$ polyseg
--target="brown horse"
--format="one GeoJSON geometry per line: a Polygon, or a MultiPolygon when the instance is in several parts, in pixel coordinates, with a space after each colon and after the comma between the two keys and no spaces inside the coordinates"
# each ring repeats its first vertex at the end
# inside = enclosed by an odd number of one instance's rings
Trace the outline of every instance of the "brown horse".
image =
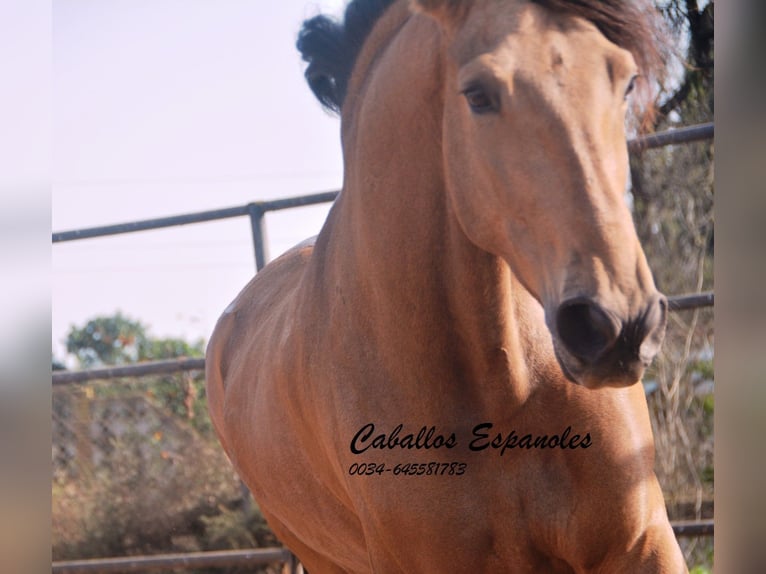
{"type": "Polygon", "coordinates": [[[273,530],[313,573],[677,573],[686,571],[653,469],[654,449],[646,401],[639,380],[664,338],[667,304],[656,289],[626,205],[626,97],[638,72],[646,78],[655,55],[651,18],[642,5],[616,0],[419,0],[407,1],[357,0],[348,7],[343,25],[318,16],[305,24],[299,40],[311,86],[326,106],[341,110],[345,184],[317,241],[301,244],[266,267],[246,287],[220,318],[206,355],[210,414],[225,450],[254,495],[273,530]]]}

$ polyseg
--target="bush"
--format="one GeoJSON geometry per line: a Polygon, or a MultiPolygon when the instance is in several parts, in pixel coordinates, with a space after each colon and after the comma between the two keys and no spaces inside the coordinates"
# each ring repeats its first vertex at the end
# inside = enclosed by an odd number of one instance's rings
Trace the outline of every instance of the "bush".
{"type": "MultiPolygon", "coordinates": [[[[126,387],[109,384],[90,385],[83,389],[56,389],[54,396],[54,470],[52,494],[53,560],[60,560],[175,552],[182,552],[278,545],[258,510],[245,503],[240,482],[216,439],[195,430],[186,414],[179,415],[162,406],[164,400],[156,400],[167,390],[167,380],[147,396],[142,384],[126,387]]],[[[204,396],[199,398],[200,408],[205,408],[204,396]]]]}

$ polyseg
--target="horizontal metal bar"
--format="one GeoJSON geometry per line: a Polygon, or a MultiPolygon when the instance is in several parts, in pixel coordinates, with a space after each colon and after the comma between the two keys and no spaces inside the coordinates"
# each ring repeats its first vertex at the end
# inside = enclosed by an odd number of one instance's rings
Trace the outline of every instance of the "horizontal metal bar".
{"type": "Polygon", "coordinates": [[[637,153],[649,149],[676,144],[689,143],[702,140],[711,139],[714,137],[714,123],[709,123],[692,126],[683,127],[638,137],[628,141],[628,150],[632,153],[637,153]]]}
{"type": "Polygon", "coordinates": [[[714,521],[710,518],[709,520],[693,521],[683,521],[673,522],[672,526],[674,533],[677,537],[714,536],[714,521]]]}
{"type": "Polygon", "coordinates": [[[273,200],[259,203],[262,211],[274,211],[311,205],[334,201],[340,192],[338,191],[331,191],[314,194],[273,200]]]}
{"type": "MultiPolygon", "coordinates": [[[[278,548],[242,550],[171,554],[83,560],[52,562],[52,573],[63,574],[106,572],[127,572],[179,567],[192,568],[266,564],[274,562],[288,562],[293,558],[288,549],[278,548]]],[[[673,532],[678,537],[714,536],[714,520],[702,520],[700,521],[680,521],[672,523],[673,532]]]]}
{"type": "Polygon", "coordinates": [[[703,293],[668,297],[668,309],[671,311],[678,311],[706,307],[714,307],[714,292],[705,292],[703,293]]]}
{"type": "Polygon", "coordinates": [[[52,385],[60,385],[85,382],[93,380],[100,380],[124,377],[139,377],[148,375],[165,374],[193,370],[205,370],[205,358],[184,358],[168,360],[148,362],[129,365],[78,371],[53,371],[52,376],[52,385]]]}
{"type": "Polygon", "coordinates": [[[145,220],[69,231],[56,232],[51,235],[54,243],[143,231],[230,218],[249,215],[254,206],[262,212],[273,211],[330,202],[338,195],[339,191],[332,191],[309,195],[259,202],[255,202],[241,206],[145,220]]]}
{"type": "Polygon", "coordinates": [[[53,233],[52,238],[54,243],[135,232],[216,220],[248,215],[248,206],[235,207],[187,214],[132,222],[126,223],[53,233]]]}
{"type": "MultiPolygon", "coordinates": [[[[136,364],[80,371],[53,371],[52,376],[52,385],[60,385],[85,382],[93,380],[101,380],[124,377],[138,377],[155,374],[165,374],[183,371],[196,370],[204,370],[205,358],[182,358],[168,360],[140,363],[136,364]]],[[[714,306],[714,292],[668,297],[669,311],[677,311],[714,306]]]]}
{"type": "Polygon", "coordinates": [[[282,548],[222,551],[169,554],[156,555],[67,561],[52,562],[52,573],[60,574],[122,572],[130,572],[177,568],[191,568],[262,565],[277,562],[290,562],[292,555],[289,550],[282,548]]]}

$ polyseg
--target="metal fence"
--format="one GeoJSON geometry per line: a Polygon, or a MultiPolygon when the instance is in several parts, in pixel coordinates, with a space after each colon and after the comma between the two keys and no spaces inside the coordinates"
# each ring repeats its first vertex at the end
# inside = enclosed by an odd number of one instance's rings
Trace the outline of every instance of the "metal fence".
{"type": "Polygon", "coordinates": [[[279,562],[286,563],[291,574],[299,572],[296,558],[289,550],[281,548],[263,549],[167,554],[162,555],[55,562],[52,566],[52,572],[58,574],[85,574],[115,572],[133,572],[187,568],[242,566],[258,566],[279,562]]]}
{"type": "MultiPolygon", "coordinates": [[[[333,201],[339,192],[331,191],[315,194],[268,201],[254,202],[235,207],[70,231],[52,233],[52,243],[65,242],[246,216],[250,218],[256,271],[264,267],[268,259],[268,250],[264,235],[263,218],[268,212],[324,203],[333,201]]],[[[253,550],[202,552],[54,562],[51,570],[56,573],[95,572],[127,572],[199,567],[252,566],[278,562],[285,563],[290,572],[298,572],[300,567],[292,554],[282,547],[253,550]]],[[[52,373],[52,385],[59,386],[84,383],[90,381],[204,370],[204,359],[178,359],[80,371],[56,371],[52,373]]],[[[714,125],[709,123],[648,135],[628,141],[629,152],[636,153],[659,147],[712,139],[714,135],[714,125]]],[[[669,296],[669,311],[678,311],[714,306],[713,292],[669,296]]],[[[714,531],[713,520],[673,522],[673,529],[677,537],[713,536],[714,531]]]]}
{"type": "MultiPolygon", "coordinates": [[[[277,548],[269,549],[169,554],[160,555],[56,562],[52,566],[52,573],[57,574],[86,574],[118,572],[136,572],[186,568],[241,566],[254,566],[283,561],[291,574],[298,574],[301,570],[295,557],[287,549],[277,548]]],[[[713,520],[696,522],[678,522],[673,524],[674,533],[679,537],[690,536],[713,536],[713,520]]]]}

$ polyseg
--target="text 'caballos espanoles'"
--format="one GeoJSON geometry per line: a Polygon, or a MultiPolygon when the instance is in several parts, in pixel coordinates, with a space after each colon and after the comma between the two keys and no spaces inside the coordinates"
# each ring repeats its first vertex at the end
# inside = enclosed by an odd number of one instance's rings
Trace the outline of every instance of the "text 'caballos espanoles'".
{"type": "Polygon", "coordinates": [[[469,435],[463,438],[458,436],[457,432],[441,431],[435,426],[421,426],[417,431],[411,432],[406,430],[404,424],[398,424],[388,432],[377,431],[374,423],[366,423],[355,433],[350,443],[350,449],[353,454],[361,454],[371,451],[399,450],[412,451],[444,449],[454,449],[464,445],[471,451],[475,452],[488,450],[497,452],[501,457],[507,450],[558,449],[564,450],[587,449],[593,444],[589,431],[584,434],[574,432],[569,425],[559,433],[543,434],[521,433],[514,429],[499,432],[493,429],[493,423],[485,422],[475,425],[469,435]]]}

